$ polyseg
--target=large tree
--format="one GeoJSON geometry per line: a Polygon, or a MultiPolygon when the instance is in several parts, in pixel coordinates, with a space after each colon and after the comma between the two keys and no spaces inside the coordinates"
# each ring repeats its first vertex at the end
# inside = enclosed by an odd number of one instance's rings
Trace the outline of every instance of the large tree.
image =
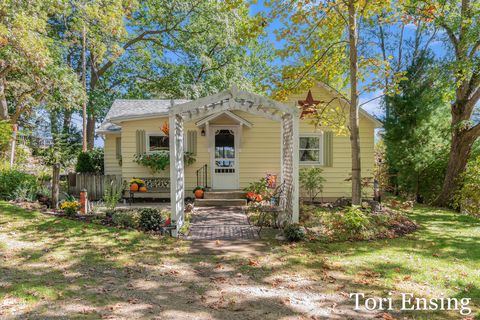
{"type": "Polygon", "coordinates": [[[388,110],[384,123],[384,137],[386,149],[386,159],[395,189],[403,193],[415,195],[418,202],[429,201],[438,194],[445,171],[446,166],[448,149],[450,145],[449,132],[449,111],[448,100],[450,88],[445,85],[444,76],[440,69],[440,64],[433,59],[433,55],[427,51],[415,52],[408,58],[412,63],[407,67],[406,80],[399,83],[399,93],[385,98],[385,104],[388,110]]]}
{"type": "Polygon", "coordinates": [[[22,115],[31,111],[46,95],[53,82],[51,70],[52,60],[51,49],[52,42],[47,32],[48,28],[47,21],[50,15],[56,8],[53,1],[36,1],[31,3],[22,1],[3,1],[0,6],[0,120],[8,120],[16,124],[22,115]]]}
{"type": "MultiPolygon", "coordinates": [[[[337,88],[348,98],[348,119],[347,126],[351,143],[352,167],[352,203],[358,205],[361,201],[361,170],[359,128],[359,97],[361,93],[368,92],[377,88],[384,89],[383,74],[390,72],[389,62],[373,50],[359,30],[369,24],[375,17],[391,11],[390,3],[378,0],[342,0],[314,2],[307,0],[294,1],[272,0],[271,4],[273,8],[271,19],[280,19],[282,26],[277,32],[278,39],[285,41],[285,46],[280,52],[281,56],[285,58],[286,64],[283,74],[283,78],[278,81],[279,89],[277,96],[281,98],[286,96],[293,91],[310,86],[317,80],[325,82],[332,87],[337,88]]],[[[339,123],[334,119],[337,113],[333,105],[334,100],[317,104],[316,123],[327,126],[339,123]]],[[[390,87],[395,88],[395,84],[390,87]]]]}
{"type": "Polygon", "coordinates": [[[126,95],[131,97],[132,94],[144,96],[145,82],[155,88],[155,82],[165,86],[165,90],[155,90],[160,93],[171,93],[172,84],[168,79],[173,80],[173,84],[184,81],[191,83],[189,90],[195,90],[199,92],[188,96],[203,95],[205,77],[215,71],[223,74],[219,82],[231,81],[228,75],[221,72],[228,66],[237,62],[237,58],[227,53],[237,49],[239,44],[244,44],[263,27],[248,15],[248,6],[242,2],[195,1],[189,0],[129,1],[90,2],[79,0],[70,2],[52,23],[58,27],[59,37],[65,41],[67,62],[87,81],[88,103],[87,140],[89,148],[93,148],[96,123],[106,112],[114,96],[126,95]],[[82,53],[83,29],[86,39],[87,75],[82,75],[82,53]],[[186,80],[181,78],[181,71],[191,72],[192,78],[186,80]],[[192,65],[199,62],[200,67],[197,71],[192,65]],[[181,70],[181,65],[187,67],[181,70]]]}
{"type": "Polygon", "coordinates": [[[474,119],[475,109],[478,109],[478,103],[480,99],[480,19],[480,2],[468,0],[441,0],[439,1],[412,1],[407,7],[408,11],[414,18],[428,22],[444,31],[445,48],[450,51],[446,58],[447,67],[451,75],[450,80],[455,89],[455,95],[451,103],[451,145],[447,170],[444,180],[442,190],[436,201],[436,205],[450,205],[454,192],[458,189],[459,177],[465,170],[468,161],[475,141],[480,137],[480,122],[474,119]]]}

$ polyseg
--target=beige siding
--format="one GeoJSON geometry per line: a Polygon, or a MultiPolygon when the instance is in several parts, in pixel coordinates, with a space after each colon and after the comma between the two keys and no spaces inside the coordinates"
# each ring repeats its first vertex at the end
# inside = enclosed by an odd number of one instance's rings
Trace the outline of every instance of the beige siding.
{"type": "MultiPolygon", "coordinates": [[[[239,153],[239,178],[240,188],[244,188],[251,182],[263,177],[268,173],[280,174],[281,140],[280,135],[281,131],[280,123],[262,117],[239,111],[233,112],[253,124],[252,128],[243,128],[239,153]]],[[[114,136],[107,135],[105,141],[105,157],[106,173],[111,174],[121,171],[124,178],[153,176],[148,169],[133,162],[133,157],[136,151],[136,130],[143,129],[147,133],[160,133],[160,128],[167,118],[151,118],[153,119],[129,121],[122,123],[122,152],[123,164],[120,168],[115,157],[115,141],[114,136]]],[[[325,179],[323,196],[327,198],[334,198],[351,195],[351,183],[345,180],[350,176],[351,168],[351,159],[350,142],[348,136],[333,136],[333,167],[324,167],[324,175],[325,179]]],[[[196,161],[193,165],[185,167],[185,175],[186,195],[190,197],[192,189],[196,186],[196,171],[206,163],[210,167],[210,156],[207,136],[200,136],[201,129],[197,128],[193,122],[186,122],[184,130],[197,130],[197,152],[196,161]]],[[[371,177],[374,163],[374,123],[369,119],[361,115],[360,122],[362,177],[371,177]]],[[[325,89],[320,87],[316,87],[311,89],[315,100],[331,99],[332,95],[325,89]]],[[[308,120],[300,120],[300,133],[312,133],[319,132],[308,120]]],[[[292,95],[285,104],[292,106],[299,100],[305,100],[306,93],[292,95]]],[[[228,124],[231,119],[220,117],[211,124],[228,124]]],[[[168,176],[170,171],[168,169],[154,176],[168,176]]],[[[209,173],[209,183],[211,186],[211,178],[209,173]]]]}
{"type": "Polygon", "coordinates": [[[121,136],[118,134],[106,134],[104,142],[104,153],[105,153],[104,157],[105,175],[122,175],[122,168],[119,164],[119,160],[116,157],[116,138],[121,136]]]}

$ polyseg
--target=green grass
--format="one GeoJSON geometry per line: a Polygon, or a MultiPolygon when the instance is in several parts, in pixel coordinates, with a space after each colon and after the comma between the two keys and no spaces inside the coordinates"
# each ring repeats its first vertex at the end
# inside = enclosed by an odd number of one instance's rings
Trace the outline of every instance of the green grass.
{"type": "MultiPolygon", "coordinates": [[[[74,318],[98,318],[100,310],[107,310],[117,303],[127,301],[132,294],[145,294],[144,300],[159,297],[159,305],[164,303],[172,283],[180,288],[179,298],[186,295],[202,296],[210,294],[217,286],[211,280],[212,274],[220,273],[227,279],[234,278],[237,273],[248,275],[253,285],[264,286],[273,278],[293,275],[307,277],[317,282],[323,293],[364,292],[369,295],[385,296],[389,292],[411,292],[420,297],[447,296],[460,298],[469,297],[476,313],[480,305],[480,220],[451,211],[418,206],[410,215],[421,227],[418,231],[403,238],[376,241],[328,243],[312,242],[285,244],[269,238],[267,252],[258,258],[259,266],[250,266],[248,258],[237,256],[226,257],[193,255],[189,253],[190,242],[148,235],[137,231],[123,230],[25,211],[0,201],[0,301],[12,298],[25,305],[24,316],[40,317],[57,312],[66,304],[79,302],[99,309],[91,314],[86,311],[75,314],[74,318]],[[133,283],[132,273],[136,281],[143,280],[156,281],[152,288],[133,293],[127,285],[133,283]],[[195,274],[180,281],[166,271],[155,271],[162,265],[195,274]],[[106,294],[98,293],[101,288],[112,289],[106,294]]],[[[460,319],[458,312],[445,312],[434,314],[401,314],[402,317],[421,319],[435,318],[460,319]]],[[[256,304],[257,308],[276,308],[275,303],[269,300],[256,304]]],[[[196,300],[183,301],[177,297],[182,308],[189,308],[196,300]]],[[[266,229],[266,233],[273,234],[271,230],[266,229]]]]}

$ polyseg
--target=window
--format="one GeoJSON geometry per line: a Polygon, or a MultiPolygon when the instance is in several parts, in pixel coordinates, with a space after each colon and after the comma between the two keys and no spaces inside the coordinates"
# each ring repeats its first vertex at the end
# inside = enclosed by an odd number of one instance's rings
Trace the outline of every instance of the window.
{"type": "Polygon", "coordinates": [[[322,164],[322,135],[306,135],[304,136],[300,136],[299,146],[299,150],[300,154],[299,157],[300,163],[309,164],[307,163],[314,164],[322,164]]]}
{"type": "Polygon", "coordinates": [[[169,137],[162,134],[148,134],[147,137],[147,152],[154,152],[164,150],[168,150],[169,148],[169,137]]]}

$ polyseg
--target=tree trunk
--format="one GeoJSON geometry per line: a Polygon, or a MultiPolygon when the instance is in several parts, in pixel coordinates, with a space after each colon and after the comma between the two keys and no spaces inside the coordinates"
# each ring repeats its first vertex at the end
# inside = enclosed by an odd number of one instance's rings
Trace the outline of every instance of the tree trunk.
{"type": "Polygon", "coordinates": [[[91,150],[94,148],[95,128],[95,116],[93,113],[93,109],[88,116],[87,119],[87,145],[89,150],[91,150]]]}
{"type": "Polygon", "coordinates": [[[351,146],[352,168],[352,205],[361,205],[361,165],[360,152],[359,129],[359,118],[358,95],[358,60],[357,45],[358,43],[357,16],[355,5],[355,1],[350,0],[348,6],[349,15],[348,18],[349,44],[350,74],[350,100],[349,125],[351,146]]]}
{"type": "Polygon", "coordinates": [[[9,120],[8,106],[5,94],[5,78],[3,77],[1,78],[0,79],[0,120],[9,120]]]}
{"type": "Polygon", "coordinates": [[[60,164],[57,163],[53,165],[52,178],[52,196],[51,194],[52,208],[57,210],[58,206],[59,195],[60,175],[60,164]]]}
{"type": "MultiPolygon", "coordinates": [[[[82,52],[81,56],[82,62],[82,83],[85,94],[86,92],[86,29],[84,25],[83,27],[82,38],[82,52]]],[[[82,134],[83,132],[82,141],[82,150],[83,152],[87,151],[87,140],[88,142],[87,135],[87,103],[86,98],[83,102],[82,107],[82,129],[83,127],[82,134]]]]}
{"type": "MultiPolygon", "coordinates": [[[[434,204],[438,206],[451,206],[452,198],[454,194],[457,190],[459,185],[459,177],[465,170],[471,152],[472,146],[475,141],[475,136],[467,135],[465,131],[455,132],[452,135],[452,140],[447,169],[441,193],[435,201],[434,204]]],[[[453,123],[451,127],[455,127],[453,123]]]]}

